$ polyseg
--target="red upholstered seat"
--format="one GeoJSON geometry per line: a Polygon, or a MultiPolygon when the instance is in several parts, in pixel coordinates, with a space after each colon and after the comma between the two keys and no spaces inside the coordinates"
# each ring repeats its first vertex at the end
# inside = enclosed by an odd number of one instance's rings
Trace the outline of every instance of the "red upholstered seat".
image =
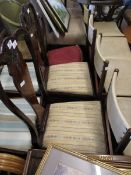
{"type": "Polygon", "coordinates": [[[63,64],[73,62],[78,62],[82,61],[82,52],[79,46],[77,45],[73,46],[70,46],[57,49],[55,49],[50,51],[49,50],[47,54],[49,65],[63,64]]]}

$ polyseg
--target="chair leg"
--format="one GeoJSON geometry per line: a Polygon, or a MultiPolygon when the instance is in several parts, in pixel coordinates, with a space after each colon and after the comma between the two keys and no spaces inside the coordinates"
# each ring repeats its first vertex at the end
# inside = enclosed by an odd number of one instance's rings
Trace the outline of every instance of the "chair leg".
{"type": "Polygon", "coordinates": [[[122,153],[128,144],[129,144],[131,135],[131,129],[129,129],[125,135],[119,143],[115,151],[115,154],[122,154],[122,153]]]}

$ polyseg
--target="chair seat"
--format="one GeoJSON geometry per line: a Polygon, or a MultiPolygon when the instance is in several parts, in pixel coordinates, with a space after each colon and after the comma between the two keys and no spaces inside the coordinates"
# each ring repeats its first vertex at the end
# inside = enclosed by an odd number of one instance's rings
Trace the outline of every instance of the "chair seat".
{"type": "Polygon", "coordinates": [[[70,46],[62,48],[52,50],[47,53],[49,65],[63,64],[73,62],[78,62],[82,61],[82,53],[80,48],[77,44],[76,46],[70,46]]]}
{"type": "MultiPolygon", "coordinates": [[[[5,65],[0,76],[3,88],[6,90],[11,91],[17,91],[15,87],[11,76],[9,76],[8,71],[7,65],[6,67],[5,65]]],[[[29,62],[31,63],[27,63],[27,64],[31,78],[33,85],[33,86],[36,92],[37,90],[38,92],[38,88],[39,89],[37,80],[35,71],[33,63],[29,62]]]]}
{"type": "Polygon", "coordinates": [[[82,101],[80,102],[71,102],[52,104],[50,107],[48,119],[45,133],[43,143],[46,146],[51,143],[60,145],[71,150],[74,150],[83,153],[97,153],[104,154],[106,153],[106,149],[104,135],[104,131],[102,122],[101,109],[101,105],[99,101],[88,101],[84,102],[82,101]]]}
{"type": "Polygon", "coordinates": [[[109,85],[110,84],[114,69],[117,68],[119,69],[119,72],[116,85],[116,91],[117,95],[122,96],[131,96],[131,60],[124,60],[110,59],[109,62],[109,66],[106,77],[105,84],[106,91],[108,91],[109,85]]]}
{"type": "Polygon", "coordinates": [[[102,54],[105,59],[110,59],[110,58],[114,59],[112,58],[119,60],[117,59],[121,60],[119,59],[127,60],[127,59],[131,60],[131,52],[128,45],[127,39],[124,37],[103,37],[101,43],[100,49],[102,54]]]}
{"type": "Polygon", "coordinates": [[[68,31],[63,38],[62,35],[60,38],[56,38],[53,32],[47,32],[47,40],[48,44],[53,44],[57,45],[55,44],[62,45],[86,45],[86,32],[83,20],[84,19],[72,17],[70,20],[68,31]]]}
{"type": "MultiPolygon", "coordinates": [[[[24,122],[17,117],[0,101],[0,147],[16,149],[21,150],[28,150],[30,147],[31,149],[31,138],[30,133],[27,126],[24,123],[24,122]]],[[[25,113],[35,125],[36,115],[35,113],[29,104],[25,100],[21,98],[22,99],[12,99],[12,102],[25,113]]]]}
{"type": "Polygon", "coordinates": [[[74,63],[62,64],[50,66],[49,70],[47,86],[47,90],[50,92],[61,92],[65,93],[89,95],[93,95],[92,85],[91,83],[89,70],[88,68],[88,64],[84,62],[78,62],[74,63]]]}
{"type": "MultiPolygon", "coordinates": [[[[131,98],[129,97],[117,97],[118,103],[121,110],[123,114],[124,117],[125,115],[125,119],[131,129],[131,109],[130,111],[131,105],[131,98]]],[[[124,151],[124,155],[130,155],[131,157],[131,142],[130,142],[124,151]]]]}
{"type": "Polygon", "coordinates": [[[110,22],[94,22],[94,28],[98,29],[97,30],[97,34],[102,33],[103,36],[124,36],[120,31],[118,27],[117,26],[116,22],[112,22],[114,21],[110,22]]]}

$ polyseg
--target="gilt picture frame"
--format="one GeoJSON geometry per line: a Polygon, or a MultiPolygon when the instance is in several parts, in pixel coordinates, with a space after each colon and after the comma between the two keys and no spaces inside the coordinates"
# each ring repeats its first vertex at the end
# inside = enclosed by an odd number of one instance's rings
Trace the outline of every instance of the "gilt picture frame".
{"type": "Polygon", "coordinates": [[[108,164],[103,163],[96,159],[91,157],[92,156],[86,156],[79,153],[73,152],[59,146],[53,145],[52,145],[48,147],[46,152],[43,157],[41,162],[37,170],[35,175],[77,175],[99,175],[97,174],[104,175],[127,175],[127,173],[120,170],[108,164]]]}
{"type": "MultiPolygon", "coordinates": [[[[70,19],[70,15],[68,11],[61,0],[46,0],[50,8],[54,14],[54,15],[58,20],[66,32],[67,30],[68,32],[69,23],[70,19]]],[[[42,0],[44,1],[46,1],[44,0],[42,0]]]]}

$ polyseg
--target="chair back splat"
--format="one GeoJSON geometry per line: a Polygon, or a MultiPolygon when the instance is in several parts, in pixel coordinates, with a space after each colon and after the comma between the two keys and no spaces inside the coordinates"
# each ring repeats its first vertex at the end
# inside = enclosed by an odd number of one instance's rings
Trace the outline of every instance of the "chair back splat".
{"type": "MultiPolygon", "coordinates": [[[[44,19],[39,16],[38,11],[36,14],[36,11],[33,5],[31,4],[33,3],[29,3],[25,4],[22,8],[22,10],[20,16],[21,21],[22,25],[24,28],[25,29],[30,33],[31,37],[33,37],[34,43],[34,44],[37,43],[35,46],[37,45],[37,48],[35,49],[39,50],[40,53],[43,61],[46,67],[47,65],[48,67],[47,50],[47,46],[46,33],[46,29],[44,25],[43,26],[44,20],[44,19]]],[[[32,53],[32,50],[31,51],[32,53]]]]}
{"type": "MultiPolygon", "coordinates": [[[[26,98],[25,99],[29,104],[32,108],[36,115],[36,125],[30,120],[28,116],[21,111],[10,99],[5,92],[0,81],[0,96],[1,100],[9,110],[15,114],[20,119],[26,124],[31,134],[31,138],[33,147],[40,147],[41,145],[41,136],[43,132],[43,128],[42,128],[44,121],[44,117],[43,119],[44,113],[44,108],[39,104],[33,87],[28,69],[26,64],[24,60],[23,59],[22,55],[18,49],[17,44],[17,34],[16,36],[14,35],[13,37],[9,37],[4,40],[2,44],[2,51],[0,55],[0,66],[2,66],[7,65],[9,73],[9,74],[13,79],[13,81],[16,87],[22,98],[26,98]]],[[[20,33],[24,30],[19,30],[20,33]]]]}
{"type": "Polygon", "coordinates": [[[109,122],[117,143],[118,144],[115,150],[116,155],[117,154],[120,154],[131,155],[131,129],[130,118],[129,111],[125,111],[128,110],[127,106],[130,106],[130,97],[117,97],[116,90],[116,82],[118,74],[118,70],[117,68],[114,72],[112,80],[110,86],[107,98],[107,110],[109,122]],[[124,108],[124,112],[122,108],[123,106],[124,105],[125,109],[124,108]],[[128,103],[124,104],[125,102],[126,102],[128,103]],[[124,103],[122,102],[124,101],[124,103]]]}
{"type": "Polygon", "coordinates": [[[36,13],[34,6],[30,3],[25,4],[22,8],[22,10],[20,16],[21,21],[22,25],[24,28],[25,29],[30,33],[31,37],[32,37],[36,40],[34,41],[37,42],[39,47],[37,48],[39,51],[42,57],[43,61],[45,65],[48,65],[48,62],[46,57],[47,51],[47,46],[46,33],[46,29],[44,25],[43,26],[44,21],[43,21],[44,19],[39,16],[38,12],[36,13]]]}
{"type": "Polygon", "coordinates": [[[86,26],[87,28],[87,39],[89,47],[89,56],[90,60],[89,60],[92,67],[94,63],[94,59],[95,47],[97,33],[97,30],[94,28],[93,23],[93,16],[94,15],[90,14],[88,26],[86,26]]]}
{"type": "Polygon", "coordinates": [[[100,47],[101,39],[101,35],[100,33],[97,37],[96,42],[96,46],[94,58],[94,67],[96,71],[94,73],[95,84],[97,93],[98,93],[98,96],[102,96],[101,95],[103,91],[105,80],[107,72],[107,68],[108,68],[109,61],[105,59],[101,53],[100,47]]]}
{"type": "Polygon", "coordinates": [[[47,52],[46,43],[47,45],[46,38],[46,32],[43,24],[43,19],[38,16],[40,15],[37,15],[33,5],[30,3],[28,3],[23,6],[22,11],[20,16],[22,24],[22,25],[26,31],[31,35],[29,36],[28,34],[25,38],[26,42],[32,56],[36,73],[37,78],[39,83],[39,87],[41,92],[41,95],[44,100],[42,101],[47,101],[46,88],[46,82],[48,75],[48,62],[46,56],[47,52]]]}

